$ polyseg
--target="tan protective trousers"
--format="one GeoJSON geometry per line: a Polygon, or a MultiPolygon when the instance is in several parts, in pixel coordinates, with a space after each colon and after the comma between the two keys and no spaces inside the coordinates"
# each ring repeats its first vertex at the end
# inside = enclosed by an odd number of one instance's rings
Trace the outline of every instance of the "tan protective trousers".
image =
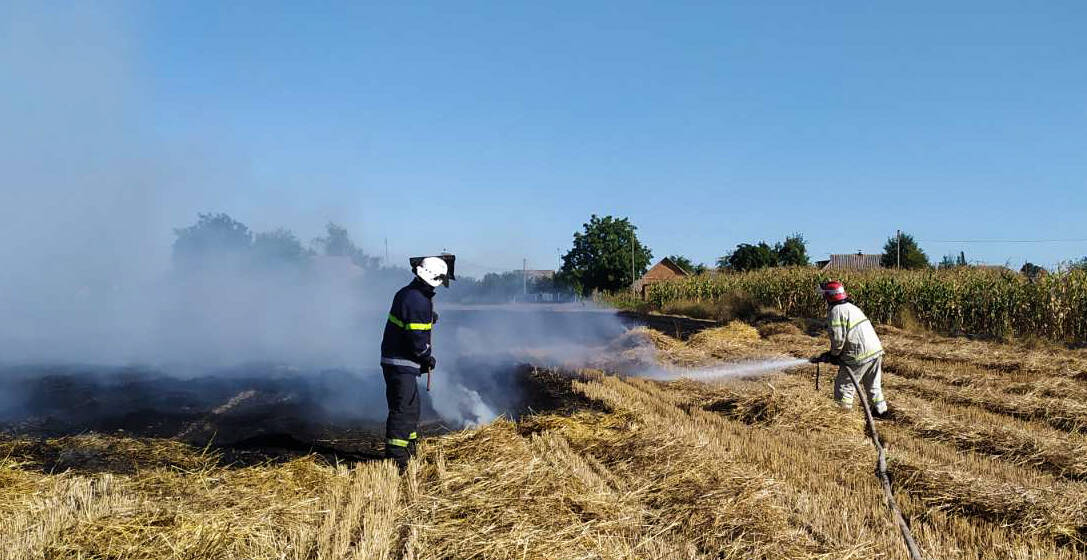
{"type": "Polygon", "coordinates": [[[881,381],[882,373],[882,355],[870,361],[859,365],[841,365],[835,381],[835,399],[844,409],[851,409],[854,403],[855,389],[850,379],[850,372],[856,377],[862,387],[868,392],[869,400],[875,414],[881,414],[887,411],[887,405],[883,394],[881,381]]]}

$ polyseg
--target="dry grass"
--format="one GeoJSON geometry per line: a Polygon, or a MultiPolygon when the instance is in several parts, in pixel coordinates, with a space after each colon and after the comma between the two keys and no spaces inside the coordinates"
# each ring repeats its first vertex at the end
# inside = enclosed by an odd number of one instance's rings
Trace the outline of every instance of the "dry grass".
{"type": "Polygon", "coordinates": [[[951,406],[928,402],[905,395],[899,395],[896,401],[896,420],[918,437],[945,442],[964,450],[968,450],[998,458],[1015,464],[1026,465],[1073,480],[1087,480],[1087,438],[1077,434],[1068,434],[1034,423],[1013,420],[976,408],[957,409],[951,406]]]}
{"type": "MultiPolygon", "coordinates": [[[[724,326],[705,330],[695,334],[686,341],[681,341],[651,329],[643,327],[633,329],[611,345],[610,349],[614,355],[610,359],[612,367],[616,361],[626,364],[659,365],[686,367],[697,367],[711,365],[720,361],[773,356],[779,354],[771,346],[761,340],[758,330],[740,321],[733,321],[724,326]]],[[[619,371],[637,371],[636,367],[620,368],[619,371]]]]}
{"type": "Polygon", "coordinates": [[[1061,484],[1039,487],[1034,487],[1006,482],[996,482],[983,476],[978,476],[958,468],[932,461],[913,461],[901,459],[895,463],[896,483],[902,491],[910,492],[916,499],[930,508],[986,520],[1020,530],[1025,534],[1062,543],[1087,544],[1087,498],[1081,488],[1068,488],[1061,484]]]}
{"type": "Polygon", "coordinates": [[[1087,380],[1087,351],[1082,349],[1072,350],[1053,344],[1021,343],[1003,343],[947,337],[906,331],[881,324],[876,330],[884,341],[894,348],[896,356],[935,360],[945,364],[960,364],[1000,372],[1019,372],[1069,377],[1083,381],[1087,380]]]}
{"type": "Polygon", "coordinates": [[[198,471],[158,468],[127,475],[104,474],[84,476],[69,473],[49,475],[23,470],[21,465],[10,462],[3,466],[0,532],[0,558],[93,557],[136,559],[184,558],[389,558],[397,538],[392,520],[396,514],[398,478],[395,469],[383,463],[361,465],[353,469],[323,465],[310,458],[279,465],[235,470],[213,467],[198,471]]]}
{"type": "Polygon", "coordinates": [[[762,338],[769,338],[775,335],[803,335],[803,331],[795,323],[782,321],[780,322],[772,322],[763,324],[758,326],[757,331],[762,338]]]}
{"type": "MultiPolygon", "coordinates": [[[[587,370],[573,376],[572,390],[600,405],[600,410],[497,421],[479,428],[424,440],[417,459],[402,478],[387,462],[332,466],[315,457],[245,468],[222,468],[214,454],[171,441],[89,435],[38,442],[11,438],[0,441],[0,558],[227,559],[452,558],[548,559],[901,558],[904,551],[872,472],[873,452],[859,413],[840,411],[830,399],[828,373],[822,393],[814,392],[810,371],[781,372],[753,380],[659,382],[587,370]]],[[[1079,432],[1087,418],[1083,352],[986,343],[880,328],[889,351],[885,384],[895,418],[878,426],[888,449],[897,498],[926,556],[933,558],[1081,558],[1087,550],[1087,438],[1079,432]]],[[[753,328],[739,322],[702,332],[684,342],[641,328],[614,343],[604,361],[609,371],[653,365],[696,366],[727,360],[786,354],[805,357],[823,349],[826,340],[807,336],[794,323],[779,322],[753,328]]]]}
{"type": "Polygon", "coordinates": [[[648,328],[640,327],[631,330],[612,346],[617,351],[616,356],[620,362],[635,363],[642,367],[650,365],[656,365],[658,361],[679,366],[688,367],[706,365],[712,362],[712,358],[704,352],[696,350],[678,340],[648,328]]]}
{"type": "Polygon", "coordinates": [[[937,400],[960,406],[971,406],[1016,418],[1043,422],[1055,428],[1075,433],[1082,432],[1087,425],[1087,404],[1074,399],[1040,397],[1030,394],[1020,395],[986,387],[964,387],[944,384],[934,380],[918,379],[891,379],[886,383],[888,387],[930,400],[937,400]]]}
{"type": "Polygon", "coordinates": [[[704,353],[712,358],[720,360],[732,360],[750,357],[757,354],[756,350],[761,342],[759,332],[754,328],[740,321],[732,321],[725,326],[702,331],[690,337],[685,346],[690,349],[704,353]]]}
{"type": "Polygon", "coordinates": [[[754,317],[759,308],[751,298],[738,292],[724,295],[711,300],[701,299],[688,299],[672,300],[660,306],[660,311],[667,314],[714,320],[721,323],[737,320],[748,320],[754,317]]]}
{"type": "Polygon", "coordinates": [[[83,471],[103,471],[127,473],[158,467],[170,467],[190,471],[200,470],[216,463],[218,459],[216,454],[208,450],[194,449],[190,446],[173,440],[161,439],[103,436],[96,433],[48,439],[43,441],[0,437],[0,456],[18,460],[26,466],[44,470],[63,470],[74,468],[83,471]]]}

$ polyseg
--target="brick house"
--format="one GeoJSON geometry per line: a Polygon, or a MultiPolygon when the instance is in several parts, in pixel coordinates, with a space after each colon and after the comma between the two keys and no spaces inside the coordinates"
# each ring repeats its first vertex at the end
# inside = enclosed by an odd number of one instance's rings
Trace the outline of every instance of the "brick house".
{"type": "Polygon", "coordinates": [[[633,287],[634,291],[639,294],[642,299],[645,299],[647,286],[659,282],[672,279],[691,276],[691,273],[678,265],[668,258],[664,258],[651,268],[640,278],[634,282],[633,287]]]}

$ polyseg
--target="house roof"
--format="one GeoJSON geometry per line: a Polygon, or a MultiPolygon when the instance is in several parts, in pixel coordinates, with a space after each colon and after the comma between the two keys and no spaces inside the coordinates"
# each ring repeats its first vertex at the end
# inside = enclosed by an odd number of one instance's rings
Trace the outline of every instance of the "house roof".
{"type": "Polygon", "coordinates": [[[691,272],[685,269],[677,264],[669,258],[665,257],[652,268],[656,268],[662,265],[678,275],[685,276],[690,276],[691,272]]]}
{"type": "Polygon", "coordinates": [[[664,258],[652,267],[640,278],[636,280],[632,286],[634,290],[643,290],[649,284],[673,278],[691,276],[691,273],[678,265],[669,258],[664,258]]]}
{"type": "Polygon", "coordinates": [[[853,254],[832,254],[830,260],[821,268],[824,270],[859,270],[876,269],[881,268],[881,255],[877,254],[871,254],[855,253],[853,254]]]}
{"type": "Polygon", "coordinates": [[[691,276],[691,272],[686,270],[668,258],[664,258],[646,271],[647,272],[634,283],[636,288],[648,282],[654,282],[671,277],[682,277],[691,276]]]}

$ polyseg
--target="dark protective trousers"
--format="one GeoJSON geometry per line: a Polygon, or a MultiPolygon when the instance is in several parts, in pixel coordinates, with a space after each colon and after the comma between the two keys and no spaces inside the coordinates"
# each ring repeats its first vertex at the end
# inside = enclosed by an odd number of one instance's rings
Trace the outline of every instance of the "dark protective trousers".
{"type": "Polygon", "coordinates": [[[418,436],[417,431],[420,414],[420,397],[418,385],[419,370],[406,367],[382,365],[383,373],[386,385],[386,396],[389,411],[386,426],[386,457],[394,460],[401,469],[407,466],[409,458],[414,455],[418,436]]]}

